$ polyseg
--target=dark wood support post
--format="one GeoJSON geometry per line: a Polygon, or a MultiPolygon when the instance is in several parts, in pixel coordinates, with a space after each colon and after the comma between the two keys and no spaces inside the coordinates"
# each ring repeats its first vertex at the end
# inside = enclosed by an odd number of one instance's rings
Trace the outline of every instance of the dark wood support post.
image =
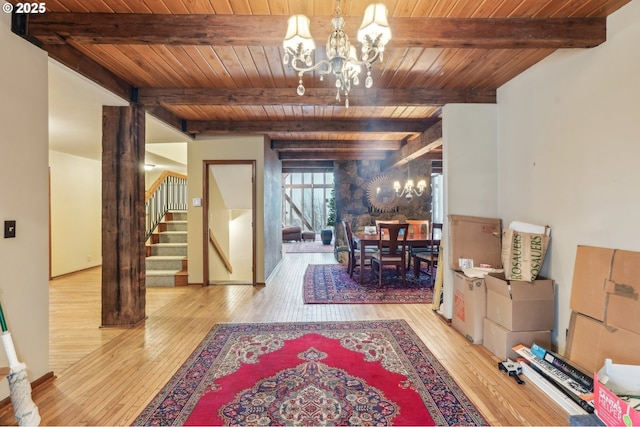
{"type": "Polygon", "coordinates": [[[132,326],[145,319],[145,300],[146,296],[145,279],[145,204],[144,163],[145,121],[144,110],[138,106],[119,107],[103,106],[102,203],[102,326],[132,326]]]}

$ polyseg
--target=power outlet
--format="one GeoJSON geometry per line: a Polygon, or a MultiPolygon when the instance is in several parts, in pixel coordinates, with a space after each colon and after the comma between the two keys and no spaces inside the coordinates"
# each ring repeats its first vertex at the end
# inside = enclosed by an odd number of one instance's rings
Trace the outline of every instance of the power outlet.
{"type": "Polygon", "coordinates": [[[5,220],[4,223],[4,238],[15,238],[16,236],[16,221],[14,220],[5,220]]]}

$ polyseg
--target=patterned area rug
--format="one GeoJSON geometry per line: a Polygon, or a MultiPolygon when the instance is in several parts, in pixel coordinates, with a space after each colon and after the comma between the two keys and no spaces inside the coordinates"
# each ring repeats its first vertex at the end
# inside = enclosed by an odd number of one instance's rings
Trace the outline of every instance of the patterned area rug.
{"type": "Polygon", "coordinates": [[[290,243],[286,249],[285,253],[334,253],[334,247],[333,243],[329,245],[324,245],[321,240],[317,240],[312,242],[300,242],[290,243]]]}
{"type": "Polygon", "coordinates": [[[297,425],[310,426],[333,425],[467,425],[489,425],[481,414],[406,322],[402,320],[385,320],[370,322],[325,322],[303,323],[217,324],[180,369],[135,421],[133,425],[297,425]]]}
{"type": "Polygon", "coordinates": [[[382,287],[379,286],[377,276],[366,266],[363,284],[360,284],[358,271],[350,278],[347,270],[347,266],[342,264],[310,264],[305,273],[303,283],[303,299],[305,304],[369,304],[400,303],[405,304],[414,303],[431,304],[433,300],[433,289],[427,274],[421,274],[419,280],[414,276],[412,269],[406,273],[406,286],[403,286],[401,277],[396,274],[395,267],[384,269],[382,287]]]}

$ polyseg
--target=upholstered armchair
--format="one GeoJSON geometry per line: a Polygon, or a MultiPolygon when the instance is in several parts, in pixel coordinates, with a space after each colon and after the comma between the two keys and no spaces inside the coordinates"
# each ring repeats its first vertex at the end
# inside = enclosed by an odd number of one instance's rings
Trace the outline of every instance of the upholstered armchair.
{"type": "Polygon", "coordinates": [[[282,231],[282,241],[291,241],[293,240],[298,241],[302,241],[302,230],[300,226],[284,226],[283,224],[282,231]]]}

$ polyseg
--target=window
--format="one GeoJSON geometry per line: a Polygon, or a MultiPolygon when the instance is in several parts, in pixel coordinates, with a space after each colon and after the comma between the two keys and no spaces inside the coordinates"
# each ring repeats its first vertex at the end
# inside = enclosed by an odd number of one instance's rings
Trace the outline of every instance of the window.
{"type": "Polygon", "coordinates": [[[332,195],[332,191],[334,187],[333,172],[317,172],[311,173],[294,172],[283,174],[282,218],[285,225],[297,225],[307,230],[316,231],[327,228],[328,202],[332,195]]]}
{"type": "Polygon", "coordinates": [[[431,180],[432,200],[432,219],[433,223],[444,223],[443,197],[443,178],[442,174],[432,174],[431,180]]]}

